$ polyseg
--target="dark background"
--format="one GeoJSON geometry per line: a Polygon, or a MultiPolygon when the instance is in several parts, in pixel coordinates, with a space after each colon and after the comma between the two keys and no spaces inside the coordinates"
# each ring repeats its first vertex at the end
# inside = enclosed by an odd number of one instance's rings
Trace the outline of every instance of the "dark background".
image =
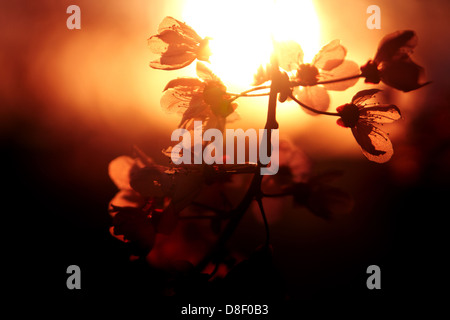
{"type": "MultiPolygon", "coordinates": [[[[158,159],[169,130],[157,122],[161,114],[142,108],[145,98],[127,99],[143,92],[131,89],[135,73],[121,73],[128,66],[115,67],[114,62],[123,63],[134,48],[123,49],[137,38],[146,39],[155,29],[155,25],[169,8],[158,3],[136,2],[134,9],[121,11],[126,4],[112,1],[109,5],[79,1],[83,18],[82,32],[92,35],[92,39],[65,29],[65,7],[75,3],[18,1],[1,4],[2,53],[1,58],[2,72],[0,98],[1,110],[1,154],[3,174],[3,263],[8,269],[3,275],[8,286],[4,289],[14,301],[31,301],[47,303],[99,301],[105,299],[114,305],[132,301],[144,301],[155,308],[169,307],[174,313],[176,303],[158,297],[152,289],[159,279],[142,262],[129,262],[126,248],[108,233],[111,222],[106,206],[117,190],[107,175],[108,162],[121,154],[130,154],[135,143],[158,159]],[[66,288],[66,268],[72,264],[80,266],[82,273],[82,290],[72,292],[66,288]],[[85,92],[77,78],[95,73],[100,81],[87,80],[85,92]],[[94,43],[97,36],[108,44],[105,50],[83,45],[94,43]],[[147,21],[142,11],[150,8],[161,13],[147,21]],[[110,53],[97,66],[96,57],[105,51],[110,53]],[[99,37],[108,30],[109,41],[99,37]],[[130,38],[129,42],[117,43],[116,39],[130,38]],[[80,47],[66,47],[78,40],[80,47]],[[117,76],[120,80],[104,83],[117,76]]],[[[417,59],[426,67],[428,77],[433,83],[417,92],[408,100],[401,94],[391,92],[393,99],[405,101],[407,121],[400,133],[392,137],[396,153],[391,163],[380,165],[371,163],[362,157],[328,156],[326,151],[311,150],[315,172],[331,168],[344,170],[344,174],[338,185],[351,193],[356,201],[353,214],[326,222],[308,214],[306,210],[294,215],[285,215],[271,227],[275,264],[282,274],[291,304],[308,306],[312,302],[326,305],[338,301],[342,307],[416,301],[416,306],[439,300],[437,293],[447,275],[443,260],[448,253],[445,223],[448,213],[447,199],[449,172],[450,113],[448,101],[448,22],[441,12],[449,12],[446,1],[408,2],[393,1],[378,3],[390,15],[383,15],[387,25],[393,19],[400,28],[416,28],[420,37],[417,59]],[[371,291],[366,288],[366,269],[371,263],[381,267],[381,291],[371,291]]],[[[245,253],[251,252],[263,239],[263,228],[250,214],[243,222],[230,244],[245,253]]],[[[322,14],[331,13],[338,5],[328,1],[318,2],[322,14]]],[[[313,132],[292,137],[300,146],[304,136],[314,136],[313,132]]],[[[349,5],[342,13],[342,19],[353,14],[349,5]]],[[[136,59],[146,67],[144,50],[136,59]]],[[[147,91],[148,96],[161,91],[158,87],[147,91]]],[[[157,75],[148,70],[147,80],[157,75]]],[[[190,302],[188,296],[177,305],[190,302]]],[[[228,303],[226,296],[218,302],[228,303]]]]}

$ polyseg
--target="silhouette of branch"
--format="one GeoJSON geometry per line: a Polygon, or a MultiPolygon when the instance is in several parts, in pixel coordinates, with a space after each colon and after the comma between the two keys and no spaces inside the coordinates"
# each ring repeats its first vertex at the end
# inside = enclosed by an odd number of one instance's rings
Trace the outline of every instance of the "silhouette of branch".
{"type": "Polygon", "coordinates": [[[318,86],[320,84],[326,84],[340,82],[349,80],[358,78],[364,76],[361,74],[358,75],[350,76],[342,78],[327,80],[317,82],[318,86]]]}
{"type": "Polygon", "coordinates": [[[284,192],[283,193],[271,194],[262,193],[262,197],[266,197],[271,198],[281,197],[290,196],[291,194],[292,193],[284,192]]]}
{"type": "Polygon", "coordinates": [[[249,95],[249,93],[256,91],[267,89],[271,88],[269,87],[271,86],[258,86],[244,91],[240,93],[227,93],[227,94],[235,96],[231,101],[233,101],[240,97],[248,97],[265,96],[269,95],[269,93],[253,94],[249,95]]]}
{"type": "MultiPolygon", "coordinates": [[[[348,77],[332,79],[329,80],[319,81],[315,85],[326,84],[341,82],[358,78],[363,77],[365,76],[361,74],[357,74],[359,75],[348,76],[348,77]]],[[[291,83],[292,87],[303,86],[305,84],[298,81],[291,81],[291,83]]]]}
{"type": "Polygon", "coordinates": [[[269,227],[263,204],[262,201],[262,196],[258,196],[256,200],[258,204],[264,223],[266,235],[266,239],[265,246],[269,246],[270,242],[270,236],[269,227]]]}
{"type": "MultiPolygon", "coordinates": [[[[266,234],[266,244],[268,244],[269,238],[269,229],[261,199],[261,189],[262,175],[258,172],[253,175],[251,183],[244,197],[236,208],[230,211],[230,219],[219,238],[212,248],[196,266],[196,270],[200,272],[207,266],[209,262],[215,261],[217,256],[222,250],[228,240],[232,236],[249,207],[252,201],[256,198],[265,222],[266,234]]],[[[270,158],[272,149],[271,140],[271,129],[278,129],[278,123],[276,120],[276,113],[277,97],[281,86],[279,82],[280,81],[278,63],[275,57],[271,61],[271,76],[272,81],[270,87],[268,107],[267,118],[265,128],[267,131],[267,149],[268,155],[270,158]]],[[[264,86],[244,91],[244,93],[252,92],[257,90],[264,89],[264,86]]],[[[262,166],[259,162],[258,167],[262,166]]]]}

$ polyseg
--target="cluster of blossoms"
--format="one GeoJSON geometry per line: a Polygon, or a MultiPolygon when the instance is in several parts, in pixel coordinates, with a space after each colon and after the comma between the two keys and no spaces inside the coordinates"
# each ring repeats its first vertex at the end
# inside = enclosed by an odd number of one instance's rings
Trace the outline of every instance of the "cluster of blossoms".
{"type": "MultiPolygon", "coordinates": [[[[110,163],[109,174],[120,191],[110,203],[110,212],[113,217],[112,234],[130,245],[132,254],[145,257],[150,264],[161,267],[180,265],[177,261],[184,260],[183,268],[206,272],[212,268],[211,276],[222,267],[228,270],[232,265],[226,263],[225,244],[252,203],[256,203],[266,226],[268,246],[269,237],[266,207],[271,207],[270,201],[291,196],[295,205],[304,207],[317,216],[328,219],[334,214],[351,210],[353,200],[347,193],[327,183],[338,175],[334,172],[316,176],[310,176],[310,162],[295,146],[285,141],[279,144],[280,171],[274,176],[262,177],[257,173],[261,163],[231,164],[157,165],[137,147],[135,157],[121,156],[110,163]],[[237,204],[232,199],[241,199],[237,204]]],[[[238,94],[227,92],[227,87],[203,62],[197,62],[196,77],[174,79],[165,86],[160,104],[166,111],[181,113],[180,127],[192,132],[194,121],[202,121],[203,130],[214,128],[223,132],[227,123],[237,118],[237,98],[266,95],[270,97],[266,129],[277,129],[276,102],[295,101],[307,114],[337,116],[337,125],[350,129],[363,153],[369,160],[380,163],[388,161],[393,156],[393,148],[388,136],[378,125],[401,119],[400,108],[391,104],[381,104],[372,100],[380,89],[370,89],[357,92],[349,103],[337,107],[336,112],[327,111],[330,105],[329,90],[342,91],[354,86],[360,77],[367,83],[382,83],[405,92],[417,89],[428,83],[422,82],[423,69],[411,59],[412,49],[417,45],[417,37],[413,31],[407,30],[387,35],[381,41],[374,58],[361,67],[357,63],[345,59],[348,50],[337,39],[322,47],[310,63],[304,63],[301,45],[291,41],[275,43],[272,59],[268,65],[257,70],[252,88],[238,94]]],[[[151,51],[159,56],[149,64],[154,69],[173,70],[183,68],[196,60],[208,62],[211,53],[208,46],[209,38],[201,38],[189,25],[167,16],[159,26],[158,33],[148,39],[151,51]]],[[[162,151],[170,156],[172,146],[162,151]]]]}

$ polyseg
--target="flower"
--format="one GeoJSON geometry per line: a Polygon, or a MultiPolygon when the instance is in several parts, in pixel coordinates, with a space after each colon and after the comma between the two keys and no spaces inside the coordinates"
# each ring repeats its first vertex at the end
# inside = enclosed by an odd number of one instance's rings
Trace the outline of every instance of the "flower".
{"type": "Polygon", "coordinates": [[[429,84],[431,82],[420,83],[424,75],[424,69],[413,61],[410,56],[417,44],[418,38],[414,31],[408,30],[394,32],[387,35],[381,40],[375,56],[373,60],[369,60],[365,65],[361,67],[361,75],[366,78],[364,82],[377,84],[381,81],[390,86],[399,90],[406,92],[414,90],[429,84]]]}
{"type": "Polygon", "coordinates": [[[298,206],[304,206],[314,215],[323,219],[329,219],[335,215],[340,215],[349,213],[353,209],[354,203],[352,196],[348,193],[341,189],[327,184],[342,174],[341,172],[335,171],[331,171],[311,177],[307,182],[298,182],[284,189],[293,196],[294,204],[298,206]]]}
{"type": "MultiPolygon", "coordinates": [[[[202,121],[204,128],[216,128],[223,131],[225,126],[226,118],[233,114],[237,106],[230,95],[226,91],[226,87],[218,77],[213,74],[211,70],[201,63],[197,63],[196,71],[199,78],[181,78],[175,79],[169,82],[164,89],[164,93],[161,99],[161,104],[162,108],[169,112],[175,112],[184,113],[178,128],[192,129],[193,123],[196,120],[202,121]]],[[[234,117],[238,116],[235,112],[234,117]]]]}
{"type": "Polygon", "coordinates": [[[351,103],[339,106],[336,110],[341,117],[336,121],[340,126],[350,128],[357,142],[360,146],[364,155],[370,160],[379,163],[387,162],[393,156],[393,148],[390,140],[387,134],[376,126],[378,124],[390,123],[401,118],[401,113],[397,106],[393,105],[367,104],[363,104],[381,90],[377,89],[359,91],[352,99],[351,103]]]}
{"type": "Polygon", "coordinates": [[[204,61],[208,61],[211,54],[208,44],[209,38],[202,39],[193,29],[186,24],[171,17],[165,17],[159,26],[157,35],[151,36],[148,40],[148,45],[153,53],[160,55],[159,58],[150,62],[150,66],[155,69],[174,70],[182,68],[190,64],[196,59],[204,61]]]}
{"type": "MultiPolygon", "coordinates": [[[[339,40],[334,40],[321,48],[321,49],[315,56],[311,63],[303,63],[303,52],[300,45],[293,41],[289,41],[278,43],[276,50],[280,67],[289,72],[294,72],[293,79],[298,85],[303,87],[299,90],[297,86],[294,90],[294,94],[296,98],[310,107],[320,111],[327,111],[330,101],[327,90],[342,91],[352,86],[357,82],[357,78],[336,82],[320,84],[320,82],[355,76],[360,72],[358,66],[354,61],[345,60],[346,53],[346,49],[341,45],[339,40]]],[[[312,115],[317,115],[307,109],[303,109],[308,113],[312,115]]]]}
{"type": "MultiPolygon", "coordinates": [[[[333,216],[349,213],[353,207],[353,199],[348,193],[340,189],[329,184],[331,182],[342,174],[336,171],[327,172],[315,175],[311,175],[312,169],[312,164],[310,159],[297,147],[289,141],[283,140],[280,143],[279,155],[280,161],[280,169],[276,175],[264,177],[262,183],[262,191],[265,196],[262,200],[263,204],[266,209],[266,217],[269,224],[274,222],[281,218],[282,214],[291,207],[304,207],[312,214],[323,219],[329,219],[333,216]],[[292,197],[292,202],[285,199],[286,195],[292,197]]],[[[255,216],[259,216],[259,210],[255,204],[252,208],[255,216]]]]}
{"type": "Polygon", "coordinates": [[[111,161],[109,165],[109,176],[119,190],[115,197],[110,202],[109,211],[113,218],[112,234],[124,242],[130,242],[131,247],[139,248],[139,254],[146,253],[152,249],[155,237],[159,233],[168,234],[174,229],[178,221],[178,213],[189,205],[201,190],[204,182],[203,175],[200,170],[187,173],[173,168],[161,166],[156,164],[140,150],[136,148],[138,154],[136,158],[121,156],[111,161]]]}

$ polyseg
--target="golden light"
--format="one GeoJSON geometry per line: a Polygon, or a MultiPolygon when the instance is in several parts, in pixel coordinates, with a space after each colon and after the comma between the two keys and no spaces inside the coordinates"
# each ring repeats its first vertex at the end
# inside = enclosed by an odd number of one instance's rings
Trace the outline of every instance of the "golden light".
{"type": "Polygon", "coordinates": [[[278,41],[287,40],[294,40],[301,44],[305,54],[305,61],[309,62],[320,47],[320,33],[318,19],[311,0],[229,0],[225,2],[206,0],[185,0],[182,19],[196,30],[203,37],[208,36],[214,38],[210,42],[210,46],[213,53],[210,60],[212,69],[226,84],[230,90],[247,90],[253,81],[253,76],[260,65],[268,64],[273,47],[272,38],[278,41]]]}

